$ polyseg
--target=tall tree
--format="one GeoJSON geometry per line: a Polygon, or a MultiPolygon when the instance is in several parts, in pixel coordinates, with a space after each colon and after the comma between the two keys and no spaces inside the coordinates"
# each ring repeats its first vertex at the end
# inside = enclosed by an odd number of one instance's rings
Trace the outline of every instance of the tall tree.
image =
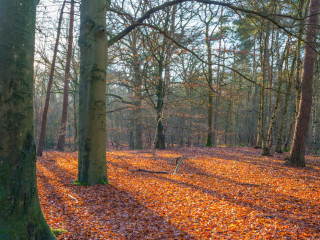
{"type": "Polygon", "coordinates": [[[217,145],[217,138],[218,128],[219,108],[219,102],[220,98],[219,97],[221,75],[224,73],[221,74],[220,69],[220,65],[222,48],[223,30],[223,7],[221,7],[220,20],[220,29],[219,38],[218,53],[218,57],[217,62],[218,60],[217,66],[216,85],[216,89],[218,93],[216,94],[215,101],[214,121],[213,124],[213,132],[212,143],[213,145],[217,145]]]}
{"type": "Polygon", "coordinates": [[[81,0],[80,15],[81,21],[79,42],[81,55],[80,74],[79,105],[79,138],[80,142],[79,146],[78,181],[82,184],[94,185],[95,184],[104,184],[108,182],[107,176],[106,155],[106,76],[107,60],[106,27],[106,16],[107,2],[111,2],[104,0],[81,0]]]}
{"type": "Polygon", "coordinates": [[[34,141],[33,124],[33,75],[34,53],[35,20],[36,10],[36,0],[0,0],[0,137],[0,239],[5,240],[23,240],[27,239],[46,240],[56,239],[45,220],[41,210],[39,201],[36,178],[36,149],[34,141]]]}
{"type": "Polygon", "coordinates": [[[60,15],[58,25],[56,40],[54,48],[53,56],[51,66],[49,79],[47,89],[45,104],[43,111],[39,140],[37,148],[37,156],[42,156],[43,149],[45,136],[47,121],[48,112],[51,93],[51,89],[52,87],[55,69],[56,61],[58,50],[59,43],[61,30],[61,26],[63,17],[63,13],[66,1],[67,0],[64,0],[63,4],[60,11],[60,15]]]}
{"type": "Polygon", "coordinates": [[[208,67],[208,72],[206,76],[206,79],[208,83],[208,104],[207,111],[208,115],[207,122],[208,120],[206,146],[208,147],[212,147],[213,145],[214,130],[213,127],[213,101],[214,97],[213,92],[213,63],[212,59],[213,55],[212,50],[212,42],[214,31],[210,30],[211,24],[215,16],[210,7],[209,8],[210,15],[208,16],[207,17],[208,12],[206,7],[204,14],[205,18],[203,20],[199,14],[201,20],[205,25],[205,39],[207,55],[208,67]]]}
{"type": "Polygon", "coordinates": [[[269,68],[269,47],[270,31],[271,33],[270,26],[270,22],[266,21],[267,26],[266,27],[266,34],[264,42],[263,50],[262,48],[262,44],[260,51],[261,51],[260,58],[262,69],[262,77],[260,89],[260,96],[259,109],[258,118],[257,131],[257,135],[256,148],[262,148],[263,146],[265,136],[264,132],[265,104],[265,88],[266,82],[268,78],[269,68]]]}
{"type": "MultiPolygon", "coordinates": [[[[296,64],[297,54],[295,54],[293,59],[292,61],[290,73],[287,78],[287,84],[286,89],[284,102],[280,118],[280,122],[279,127],[277,138],[275,151],[278,153],[282,153],[282,139],[285,126],[286,119],[288,108],[291,90],[292,83],[292,79],[294,75],[294,72],[296,64]]],[[[285,60],[288,61],[288,58],[285,60]]],[[[288,63],[285,64],[288,66],[288,63]]]]}
{"type": "Polygon", "coordinates": [[[74,19],[74,0],[71,0],[70,16],[69,25],[68,47],[67,51],[67,55],[65,71],[65,72],[64,93],[62,115],[61,120],[60,133],[58,138],[57,149],[62,151],[64,150],[66,131],[67,120],[68,110],[69,85],[70,79],[70,72],[72,56],[73,31],[74,19]]]}
{"type": "MultiPolygon", "coordinates": [[[[282,55],[281,61],[279,57],[278,56],[278,61],[277,66],[278,64],[278,69],[277,73],[278,75],[278,79],[276,91],[276,97],[272,114],[270,118],[269,123],[268,129],[265,141],[266,141],[263,147],[263,151],[262,156],[268,156],[272,154],[270,152],[272,145],[273,129],[276,122],[276,119],[277,113],[279,109],[279,105],[281,96],[280,94],[284,76],[283,72],[283,65],[284,63],[286,58],[288,58],[289,52],[289,42],[290,38],[288,38],[286,47],[282,55]]],[[[279,55],[279,54],[280,53],[276,54],[279,55]]]]}
{"type": "Polygon", "coordinates": [[[319,10],[320,0],[311,0],[309,7],[309,15],[306,36],[305,58],[304,59],[303,73],[301,85],[301,96],[299,108],[299,112],[297,118],[293,140],[291,148],[290,154],[285,164],[297,166],[305,167],[305,151],[310,117],[312,102],[312,88],[314,65],[315,62],[316,46],[317,26],[319,18],[319,10]]]}
{"type": "Polygon", "coordinates": [[[141,64],[139,61],[138,57],[139,57],[137,45],[137,32],[135,29],[132,33],[132,37],[131,46],[133,58],[132,61],[132,66],[134,73],[133,75],[134,79],[133,86],[134,84],[134,109],[133,113],[134,127],[134,149],[142,149],[143,146],[142,141],[142,133],[143,129],[142,122],[142,105],[142,95],[141,91],[142,86],[141,71],[141,64]]]}

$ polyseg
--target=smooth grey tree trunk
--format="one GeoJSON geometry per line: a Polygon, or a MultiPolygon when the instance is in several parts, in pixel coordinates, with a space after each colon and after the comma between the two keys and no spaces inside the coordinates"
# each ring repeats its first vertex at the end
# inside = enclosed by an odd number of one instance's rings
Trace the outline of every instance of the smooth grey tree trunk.
{"type": "Polygon", "coordinates": [[[79,106],[79,139],[78,180],[80,184],[91,185],[108,183],[107,175],[106,156],[106,71],[107,67],[106,16],[107,0],[83,0],[81,3],[80,13],[81,17],[80,35],[79,42],[81,56],[80,73],[79,106]]]}

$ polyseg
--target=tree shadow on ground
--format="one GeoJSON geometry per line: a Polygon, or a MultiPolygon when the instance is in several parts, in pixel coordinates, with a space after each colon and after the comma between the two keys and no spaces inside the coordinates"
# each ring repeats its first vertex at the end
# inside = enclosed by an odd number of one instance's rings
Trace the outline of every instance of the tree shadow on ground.
{"type": "Polygon", "coordinates": [[[229,202],[238,206],[247,207],[251,209],[262,213],[261,217],[273,219],[281,219],[282,222],[288,222],[295,226],[298,226],[301,230],[305,230],[307,228],[311,229],[315,233],[320,233],[320,228],[319,223],[311,216],[315,217],[319,215],[319,205],[311,203],[305,200],[289,195],[274,191],[265,185],[260,185],[237,181],[220,176],[207,173],[193,166],[188,166],[192,168],[196,175],[205,176],[205,179],[197,179],[194,175],[190,180],[186,175],[186,182],[184,182],[170,178],[165,175],[146,175],[150,178],[155,178],[185,188],[190,188],[210,195],[221,200],[229,202]],[[231,183],[228,188],[223,188],[225,190],[205,188],[201,186],[206,184],[193,184],[196,182],[207,180],[212,177],[216,180],[221,181],[221,184],[215,184],[223,186],[225,182],[231,183]],[[251,195],[252,189],[255,189],[255,195],[251,195]],[[249,195],[250,201],[247,198],[249,195]]]}
{"type": "Polygon", "coordinates": [[[137,201],[133,195],[111,185],[101,186],[103,185],[93,186],[77,186],[70,184],[75,178],[75,174],[70,173],[65,169],[61,169],[58,164],[54,164],[50,165],[40,160],[38,170],[43,185],[48,193],[47,197],[53,201],[56,206],[57,211],[60,211],[61,219],[67,223],[67,226],[73,226],[72,229],[66,229],[70,232],[65,237],[65,239],[195,239],[195,237],[181,230],[176,226],[170,223],[164,218],[137,201]],[[60,184],[54,185],[52,179],[56,179],[60,184]],[[47,171],[51,174],[49,177],[42,171],[47,171]]]}

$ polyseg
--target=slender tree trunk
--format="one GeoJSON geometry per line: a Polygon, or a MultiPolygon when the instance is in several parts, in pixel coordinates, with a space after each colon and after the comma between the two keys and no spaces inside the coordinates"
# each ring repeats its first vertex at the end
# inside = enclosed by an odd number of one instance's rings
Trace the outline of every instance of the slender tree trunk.
{"type": "Polygon", "coordinates": [[[212,57],[211,40],[209,34],[209,23],[207,23],[206,26],[206,42],[208,58],[208,85],[209,83],[208,90],[208,128],[206,146],[208,147],[212,147],[213,145],[213,90],[212,92],[213,80],[212,57]]]}
{"type": "Polygon", "coordinates": [[[163,67],[162,65],[164,60],[160,59],[159,64],[158,75],[159,73],[156,93],[157,97],[156,113],[157,129],[156,141],[155,148],[158,149],[165,149],[165,141],[164,128],[162,122],[163,107],[164,89],[164,82],[162,77],[163,67]]]}
{"type": "Polygon", "coordinates": [[[106,156],[106,72],[107,66],[106,24],[106,0],[81,0],[80,17],[81,19],[79,43],[81,56],[80,73],[79,106],[79,146],[78,181],[82,184],[86,184],[91,185],[108,183],[107,175],[106,156]]]}
{"type": "MultiPolygon", "coordinates": [[[[158,81],[156,93],[157,97],[157,104],[156,108],[157,120],[157,132],[156,149],[165,149],[165,138],[164,129],[162,121],[163,117],[163,110],[164,100],[165,96],[168,96],[168,90],[170,79],[170,68],[172,52],[172,44],[170,40],[165,39],[163,46],[163,51],[158,62],[159,66],[158,73],[158,81]],[[162,75],[164,69],[164,80],[162,75]],[[164,59],[164,53],[166,53],[166,57],[164,59]]],[[[166,19],[166,23],[170,23],[169,22],[171,18],[171,23],[169,32],[172,36],[174,32],[175,22],[176,6],[173,6],[171,16],[168,9],[168,14],[166,19]]],[[[165,24],[166,26],[169,24],[165,24]]]]}
{"type": "Polygon", "coordinates": [[[317,122],[317,95],[316,97],[317,91],[317,81],[313,81],[313,86],[312,101],[312,105],[311,110],[312,108],[311,125],[311,129],[312,139],[311,137],[312,146],[313,150],[315,150],[316,138],[317,128],[316,130],[317,122]]]}
{"type": "Polygon", "coordinates": [[[135,149],[139,150],[143,148],[142,135],[143,130],[142,119],[141,105],[141,101],[140,101],[135,105],[137,108],[137,110],[134,125],[135,125],[134,134],[134,149],[135,149]]]}
{"type": "Polygon", "coordinates": [[[288,105],[290,97],[292,83],[292,79],[293,77],[296,64],[296,58],[297,60],[296,54],[292,62],[290,75],[288,77],[288,81],[287,83],[283,109],[281,113],[281,120],[277,138],[276,147],[275,151],[278,153],[282,153],[282,139],[285,126],[286,118],[288,109],[288,105]]]}
{"type": "Polygon", "coordinates": [[[34,141],[33,116],[33,75],[34,53],[35,20],[36,12],[36,0],[0,0],[0,119],[0,220],[0,240],[29,240],[33,239],[38,240],[51,240],[56,239],[52,233],[42,213],[39,201],[36,177],[36,149],[34,141]]]}
{"type": "Polygon", "coordinates": [[[264,104],[265,92],[265,85],[267,78],[268,80],[269,64],[269,48],[270,28],[270,23],[267,23],[266,38],[265,36],[264,46],[264,50],[263,59],[261,59],[262,64],[262,68],[263,74],[262,81],[260,89],[260,98],[259,109],[258,120],[257,133],[258,133],[257,137],[256,148],[261,148],[264,146],[262,146],[264,142],[264,120],[265,116],[264,112],[265,106],[264,108],[265,102],[264,104]]]}
{"type": "Polygon", "coordinates": [[[74,0],[71,0],[71,8],[70,13],[69,30],[68,43],[67,56],[65,72],[64,93],[63,101],[63,105],[61,121],[60,132],[57,145],[57,150],[63,151],[64,150],[66,131],[68,107],[69,87],[70,77],[70,73],[72,54],[73,33],[74,17],[74,0]]]}
{"type": "MultiPolygon", "coordinates": [[[[253,84],[252,85],[252,92],[249,99],[249,103],[250,105],[249,110],[251,114],[249,114],[249,126],[251,135],[250,140],[250,145],[253,146],[255,141],[255,132],[253,127],[255,123],[254,124],[255,118],[255,104],[257,100],[257,85],[253,84]]],[[[256,74],[257,76],[256,71],[257,71],[256,66],[257,66],[256,61],[256,40],[255,35],[253,40],[254,42],[253,65],[252,68],[252,80],[257,83],[256,74]]]]}
{"type": "Polygon", "coordinates": [[[129,149],[131,150],[135,149],[134,142],[134,133],[133,129],[129,129],[128,137],[128,141],[129,149]]]}
{"type": "Polygon", "coordinates": [[[269,125],[266,137],[266,141],[263,148],[263,152],[262,155],[265,156],[270,156],[270,151],[272,146],[272,142],[273,130],[275,124],[277,112],[278,112],[280,99],[280,92],[282,84],[282,79],[279,79],[277,90],[276,100],[274,106],[274,108],[271,116],[269,125]]]}
{"type": "MultiPolygon", "coordinates": [[[[223,17],[223,7],[221,7],[220,24],[220,34],[219,38],[218,57],[218,62],[216,80],[216,89],[218,93],[219,93],[220,89],[220,68],[221,54],[222,40],[223,28],[222,30],[223,24],[222,25],[223,17]]],[[[212,145],[217,145],[217,138],[218,128],[219,110],[219,99],[220,101],[219,94],[218,94],[216,94],[215,101],[215,105],[213,126],[213,130],[212,145]]]]}
{"type": "MultiPolygon", "coordinates": [[[[318,138],[318,114],[319,111],[318,110],[319,103],[318,98],[319,82],[317,81],[313,81],[313,91],[312,110],[312,133],[312,137],[313,151],[319,150],[318,149],[319,147],[319,143],[317,142],[318,138]]],[[[318,54],[317,56],[315,70],[315,77],[317,80],[317,76],[319,80],[319,61],[320,59],[318,54]]]]}
{"type": "Polygon", "coordinates": [[[133,120],[134,124],[134,131],[133,135],[134,143],[133,145],[134,149],[141,149],[143,148],[142,139],[142,133],[143,129],[142,122],[142,111],[141,107],[142,103],[141,104],[142,99],[141,92],[142,85],[141,72],[141,68],[139,58],[139,54],[137,46],[137,30],[133,30],[132,33],[132,39],[131,46],[133,57],[133,62],[132,66],[134,73],[134,97],[133,101],[134,109],[132,115],[133,120]]]}
{"type": "Polygon", "coordinates": [[[294,109],[291,117],[291,121],[289,125],[288,132],[286,136],[285,142],[284,144],[283,151],[287,152],[288,150],[289,152],[289,146],[291,142],[294,128],[295,123],[296,119],[296,113],[295,115],[296,111],[296,107],[294,104],[294,109]]]}
{"type": "MultiPolygon", "coordinates": [[[[291,120],[286,138],[283,149],[284,151],[288,151],[291,138],[294,127],[296,121],[296,117],[298,116],[299,107],[301,91],[301,64],[302,66],[301,57],[301,47],[302,39],[304,32],[305,21],[300,21],[299,24],[299,31],[297,43],[297,50],[296,48],[297,56],[297,60],[297,65],[295,77],[295,89],[296,93],[295,106],[294,113],[295,113],[291,120]]],[[[300,19],[301,18],[306,17],[308,13],[308,7],[305,0],[300,0],[299,3],[298,15],[300,19]]]]}
{"type": "Polygon", "coordinates": [[[56,40],[54,50],[53,57],[51,65],[50,74],[47,89],[45,104],[42,117],[41,127],[38,145],[37,150],[37,156],[42,156],[43,149],[46,130],[47,118],[48,114],[49,106],[51,91],[55,69],[56,58],[57,56],[60,37],[62,20],[63,18],[63,13],[66,2],[66,0],[64,0],[63,4],[61,8],[59,20],[58,25],[56,40]]]}
{"type": "MultiPolygon", "coordinates": [[[[133,133],[134,144],[132,145],[135,147],[133,148],[138,150],[143,148],[142,137],[143,128],[142,121],[142,117],[141,100],[141,96],[140,94],[136,94],[134,104],[135,109],[133,111],[134,130],[133,133]]],[[[141,88],[139,88],[138,91],[141,91],[141,88]]]]}
{"type": "Polygon", "coordinates": [[[266,143],[264,144],[262,156],[269,156],[272,145],[273,129],[275,124],[276,118],[277,113],[279,109],[279,105],[281,96],[280,93],[283,81],[283,76],[282,72],[283,64],[285,60],[288,56],[287,52],[289,48],[289,39],[288,39],[286,47],[282,56],[281,61],[278,56],[277,62],[278,67],[277,71],[278,79],[276,96],[276,100],[275,100],[273,112],[272,112],[269,124],[268,131],[266,137],[266,143]]]}
{"type": "MultiPolygon", "coordinates": [[[[300,100],[301,98],[301,68],[302,64],[301,57],[301,51],[302,39],[305,27],[304,21],[300,21],[299,24],[299,30],[297,48],[297,55],[298,53],[297,60],[296,80],[295,84],[296,96],[296,113],[295,111],[296,117],[298,116],[300,100]]],[[[307,16],[308,7],[306,6],[305,10],[305,14],[303,16],[302,14],[305,3],[305,0],[301,0],[300,2],[299,0],[299,18],[303,18],[303,17],[307,16]]]]}
{"type": "Polygon", "coordinates": [[[76,95],[77,97],[76,90],[73,97],[73,108],[74,124],[74,136],[73,151],[76,151],[78,148],[78,126],[77,113],[77,109],[76,104],[77,106],[76,95]]]}
{"type": "Polygon", "coordinates": [[[299,107],[299,111],[295,127],[295,130],[292,144],[289,158],[287,159],[286,164],[294,166],[298,166],[305,167],[305,159],[304,157],[310,117],[312,102],[312,87],[316,45],[317,27],[319,16],[319,10],[320,0],[311,0],[310,5],[309,15],[306,36],[306,42],[308,43],[305,48],[304,68],[303,73],[301,85],[301,98],[299,107]]]}

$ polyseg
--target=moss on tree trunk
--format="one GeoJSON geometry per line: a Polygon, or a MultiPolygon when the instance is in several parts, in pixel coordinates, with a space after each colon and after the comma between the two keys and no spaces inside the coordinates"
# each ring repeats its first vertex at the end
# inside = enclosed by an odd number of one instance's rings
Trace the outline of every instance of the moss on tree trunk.
{"type": "Polygon", "coordinates": [[[106,29],[106,0],[99,0],[93,1],[85,0],[81,2],[81,16],[80,37],[79,42],[81,53],[80,80],[79,99],[80,97],[79,114],[79,138],[80,142],[79,147],[79,172],[78,179],[81,184],[95,185],[96,184],[104,184],[108,182],[107,176],[106,155],[106,67],[107,60],[106,29]]]}
{"type": "Polygon", "coordinates": [[[33,135],[33,68],[36,0],[0,0],[0,119],[0,229],[0,240],[50,240],[55,238],[45,220],[41,210],[38,195],[36,177],[36,150],[33,135]]]}

